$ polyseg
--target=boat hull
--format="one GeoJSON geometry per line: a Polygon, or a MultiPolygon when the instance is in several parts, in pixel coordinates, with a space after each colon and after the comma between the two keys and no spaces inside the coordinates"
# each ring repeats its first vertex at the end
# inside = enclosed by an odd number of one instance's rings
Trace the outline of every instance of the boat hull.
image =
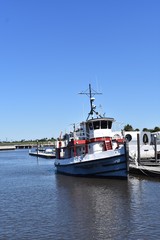
{"type": "Polygon", "coordinates": [[[124,155],[120,155],[112,157],[108,157],[100,159],[95,160],[97,159],[86,161],[81,161],[76,163],[64,164],[60,164],[56,163],[55,165],[58,173],[59,173],[76,176],[100,177],[115,178],[127,178],[128,176],[128,170],[125,153],[124,155]]]}

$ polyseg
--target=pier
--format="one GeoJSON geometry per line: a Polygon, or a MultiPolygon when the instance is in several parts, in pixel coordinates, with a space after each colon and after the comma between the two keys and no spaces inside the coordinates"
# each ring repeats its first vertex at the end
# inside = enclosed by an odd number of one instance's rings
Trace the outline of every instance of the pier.
{"type": "Polygon", "coordinates": [[[130,164],[129,169],[129,173],[132,174],[147,176],[149,177],[160,178],[160,164],[150,166],[148,165],[141,165],[137,166],[134,164],[130,164]]]}

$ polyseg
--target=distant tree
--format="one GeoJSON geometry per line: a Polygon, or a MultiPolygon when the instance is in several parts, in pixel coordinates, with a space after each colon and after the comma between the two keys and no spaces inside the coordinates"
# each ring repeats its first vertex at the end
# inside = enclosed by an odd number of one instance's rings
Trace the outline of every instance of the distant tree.
{"type": "Polygon", "coordinates": [[[142,132],[143,131],[147,131],[145,132],[151,131],[147,128],[143,128],[142,132]]]}
{"type": "Polygon", "coordinates": [[[128,124],[124,126],[124,131],[134,131],[133,127],[130,125],[128,124]]]}
{"type": "Polygon", "coordinates": [[[140,131],[137,127],[135,130],[136,131],[140,131]]]}
{"type": "Polygon", "coordinates": [[[153,132],[157,132],[160,131],[160,128],[159,127],[155,127],[154,129],[143,128],[143,131],[153,132]]]}
{"type": "Polygon", "coordinates": [[[49,140],[54,141],[55,141],[55,138],[53,137],[49,140]]]}
{"type": "Polygon", "coordinates": [[[159,127],[155,127],[153,130],[153,132],[157,132],[160,131],[160,128],[159,127]]]}
{"type": "Polygon", "coordinates": [[[43,138],[38,140],[41,142],[45,142],[49,139],[45,138],[43,138]]]}

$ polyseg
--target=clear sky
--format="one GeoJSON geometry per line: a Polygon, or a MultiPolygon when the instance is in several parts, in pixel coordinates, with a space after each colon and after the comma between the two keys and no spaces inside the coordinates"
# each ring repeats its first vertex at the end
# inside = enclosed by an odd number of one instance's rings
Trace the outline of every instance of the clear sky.
{"type": "Polygon", "coordinates": [[[0,0],[0,99],[1,105],[0,116],[0,140],[14,140],[59,137],[61,130],[64,134],[72,125],[86,119],[89,110],[89,98],[77,93],[87,90],[90,82],[93,89],[104,94],[96,96],[97,109],[104,113],[109,117],[114,117],[121,126],[129,124],[138,129],[160,127],[160,6],[160,0],[0,0]]]}

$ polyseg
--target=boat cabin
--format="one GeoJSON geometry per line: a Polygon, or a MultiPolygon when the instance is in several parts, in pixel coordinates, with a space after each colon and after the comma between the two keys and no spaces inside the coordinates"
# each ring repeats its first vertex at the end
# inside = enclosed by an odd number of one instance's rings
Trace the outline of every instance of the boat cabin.
{"type": "Polygon", "coordinates": [[[112,118],[97,118],[95,119],[91,119],[86,122],[86,128],[90,139],[94,138],[103,137],[111,137],[111,132],[112,124],[114,121],[114,119],[112,118]]]}
{"type": "Polygon", "coordinates": [[[82,154],[98,152],[106,151],[107,150],[112,149],[112,132],[111,130],[114,119],[112,118],[94,118],[96,119],[91,119],[85,122],[82,122],[79,127],[74,129],[74,132],[65,135],[65,141],[63,138],[63,140],[60,144],[60,146],[57,146],[59,149],[57,158],[68,158],[77,156],[81,156],[82,154]]]}

